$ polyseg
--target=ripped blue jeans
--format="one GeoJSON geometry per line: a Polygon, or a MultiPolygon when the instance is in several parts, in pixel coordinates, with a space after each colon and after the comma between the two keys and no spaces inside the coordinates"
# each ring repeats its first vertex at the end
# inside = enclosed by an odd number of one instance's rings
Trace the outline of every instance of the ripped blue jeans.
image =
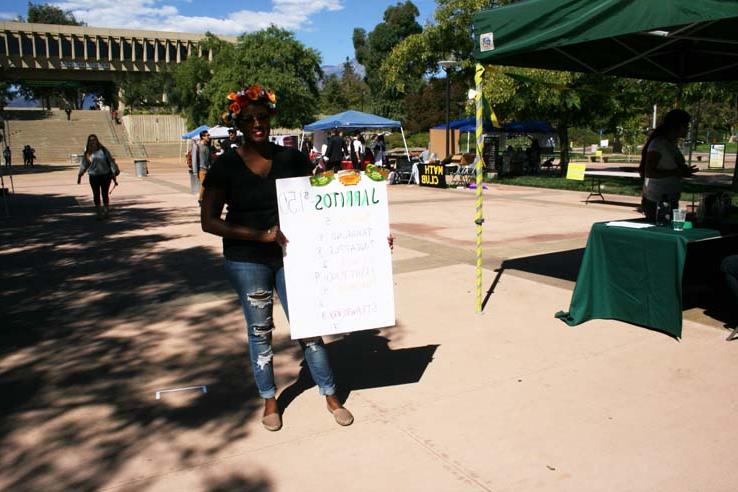
{"type": "MultiPolygon", "coordinates": [[[[275,267],[259,263],[225,260],[225,266],[230,280],[239,297],[247,325],[249,355],[254,376],[260,396],[265,399],[271,398],[276,395],[272,360],[273,296],[275,289],[286,314],[289,319],[283,266],[275,267]]],[[[317,385],[321,395],[334,395],[336,390],[332,371],[324,344],[320,337],[298,340],[304,352],[304,357],[313,379],[317,385]]]]}

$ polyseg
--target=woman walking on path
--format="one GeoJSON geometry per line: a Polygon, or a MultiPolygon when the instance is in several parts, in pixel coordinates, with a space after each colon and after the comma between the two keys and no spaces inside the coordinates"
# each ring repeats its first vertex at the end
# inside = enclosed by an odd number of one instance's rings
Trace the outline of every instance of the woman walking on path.
{"type": "Polygon", "coordinates": [[[686,137],[691,117],[686,111],[679,109],[673,109],[666,114],[662,123],[654,129],[643,148],[639,170],[640,175],[645,178],[643,187],[642,206],[645,216],[650,222],[657,219],[658,204],[663,201],[669,202],[669,211],[678,208],[681,190],[681,178],[690,176],[698,170],[696,166],[688,166],[683,155],[677,145],[678,139],[686,137]]]}
{"type": "MultiPolygon", "coordinates": [[[[297,149],[279,146],[269,141],[270,120],[276,108],[276,96],[258,85],[252,85],[229,95],[230,105],[223,119],[243,132],[243,141],[240,147],[228,150],[214,162],[203,182],[204,191],[201,212],[201,223],[203,231],[222,237],[227,274],[240,299],[247,326],[249,354],[254,377],[260,396],[264,399],[263,424],[266,429],[277,432],[282,426],[282,417],[277,403],[272,361],[273,293],[275,288],[285,312],[289,317],[282,257],[288,242],[279,227],[275,179],[310,175],[312,166],[307,157],[297,149]],[[229,207],[224,221],[220,216],[225,204],[229,207]]],[[[346,426],[353,422],[353,415],[344,408],[337,397],[333,374],[323,340],[319,337],[299,340],[308,367],[321,395],[325,396],[328,410],[339,425],[346,426]]]]}
{"type": "Polygon", "coordinates": [[[99,141],[96,135],[92,134],[88,136],[84,154],[81,160],[77,183],[80,184],[82,176],[86,172],[88,173],[90,185],[92,189],[96,212],[97,219],[100,220],[109,217],[109,190],[111,181],[115,181],[115,177],[119,175],[120,171],[115,161],[108,150],[99,141]],[[102,197],[102,208],[101,205],[101,195],[102,197]]]}

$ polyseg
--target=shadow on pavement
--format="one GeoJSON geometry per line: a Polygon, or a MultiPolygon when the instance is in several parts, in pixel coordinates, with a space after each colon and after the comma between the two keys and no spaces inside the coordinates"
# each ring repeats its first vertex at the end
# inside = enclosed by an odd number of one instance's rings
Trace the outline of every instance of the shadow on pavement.
{"type": "MultiPolygon", "coordinates": [[[[94,490],[105,487],[118,471],[144,459],[138,456],[145,450],[146,462],[138,476],[154,475],[201,463],[246,433],[244,423],[262,406],[248,370],[245,337],[236,340],[219,319],[239,309],[222,270],[220,255],[204,247],[176,249],[168,244],[177,237],[159,226],[187,219],[176,209],[146,207],[139,204],[118,208],[109,222],[96,222],[90,211],[79,207],[73,198],[55,195],[14,195],[14,216],[0,221],[0,284],[2,288],[0,349],[0,487],[9,490],[94,490]],[[175,398],[154,399],[154,391],[164,385],[210,384],[208,393],[180,406],[175,398]],[[200,296],[234,301],[215,303],[206,310],[186,311],[200,296]],[[208,439],[184,438],[187,430],[206,428],[208,439]]],[[[214,485],[210,490],[228,490],[235,483],[267,491],[267,480],[235,477],[232,481],[214,485]]]]}
{"type": "MultiPolygon", "coordinates": [[[[68,171],[72,169],[78,169],[79,165],[73,165],[55,164],[57,165],[36,163],[32,166],[28,167],[22,165],[22,159],[21,161],[21,165],[14,164],[10,170],[4,166],[2,170],[3,176],[7,181],[11,170],[12,172],[12,176],[37,174],[64,171],[68,171]]],[[[11,195],[10,199],[14,198],[11,195]]]]}
{"type": "Polygon", "coordinates": [[[501,265],[501,269],[517,270],[574,282],[575,283],[584,253],[584,248],[570,250],[505,260],[501,265]]]}
{"type": "MultiPolygon", "coordinates": [[[[368,330],[349,334],[338,340],[326,344],[335,375],[339,399],[344,403],[352,391],[356,390],[415,383],[419,382],[427,367],[431,362],[438,345],[429,345],[418,347],[399,349],[390,349],[388,338],[380,335],[378,330],[368,330]]],[[[293,400],[303,392],[315,386],[305,363],[303,361],[298,378],[295,382],[280,393],[278,400],[281,410],[286,409],[293,400]]]]}

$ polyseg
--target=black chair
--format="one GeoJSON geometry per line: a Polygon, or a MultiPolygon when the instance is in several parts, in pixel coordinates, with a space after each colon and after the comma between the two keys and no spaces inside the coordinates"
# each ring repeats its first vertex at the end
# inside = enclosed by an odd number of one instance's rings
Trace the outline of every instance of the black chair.
{"type": "Polygon", "coordinates": [[[413,162],[405,158],[401,158],[397,160],[395,173],[396,173],[395,184],[409,184],[411,179],[413,162]]]}

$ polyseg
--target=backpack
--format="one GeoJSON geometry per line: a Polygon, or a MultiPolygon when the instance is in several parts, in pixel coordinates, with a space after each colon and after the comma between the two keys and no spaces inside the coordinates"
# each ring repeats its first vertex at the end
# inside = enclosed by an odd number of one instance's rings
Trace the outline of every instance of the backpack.
{"type": "Polygon", "coordinates": [[[190,171],[192,170],[192,150],[188,150],[187,154],[186,155],[186,162],[187,166],[190,171]]]}

